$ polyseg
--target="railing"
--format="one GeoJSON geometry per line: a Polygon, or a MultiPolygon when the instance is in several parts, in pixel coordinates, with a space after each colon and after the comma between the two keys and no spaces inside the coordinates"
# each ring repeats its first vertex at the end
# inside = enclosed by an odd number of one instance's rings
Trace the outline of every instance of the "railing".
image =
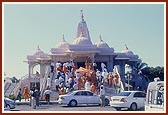
{"type": "Polygon", "coordinates": [[[50,69],[50,65],[47,69],[42,82],[41,85],[43,86],[40,87],[41,95],[41,99],[43,99],[44,91],[46,87],[47,80],[49,73],[50,69]]]}
{"type": "Polygon", "coordinates": [[[28,74],[24,75],[26,76],[21,77],[20,81],[19,82],[13,92],[15,93],[13,93],[16,97],[20,88],[20,86],[22,82],[22,80],[28,77],[28,74]]]}

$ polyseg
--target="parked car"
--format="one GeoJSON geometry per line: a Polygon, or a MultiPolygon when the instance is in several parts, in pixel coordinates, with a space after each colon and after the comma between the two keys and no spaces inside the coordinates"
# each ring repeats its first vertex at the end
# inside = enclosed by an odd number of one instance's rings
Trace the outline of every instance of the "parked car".
{"type": "Polygon", "coordinates": [[[15,101],[8,98],[4,98],[4,109],[10,108],[8,109],[14,109],[15,107],[15,101]]]}
{"type": "MultiPolygon", "coordinates": [[[[92,91],[82,90],[76,90],[78,91],[73,91],[69,93],[64,95],[60,95],[58,101],[59,104],[63,106],[72,106],[72,107],[83,104],[88,104],[86,105],[91,104],[100,105],[101,101],[100,100],[100,96],[96,94],[91,92],[92,91]]],[[[107,106],[109,103],[109,101],[106,97],[106,102],[105,102],[107,106]]]]}
{"type": "Polygon", "coordinates": [[[121,108],[129,108],[127,109],[132,110],[134,111],[138,109],[143,108],[145,107],[145,103],[146,93],[145,93],[141,91],[124,91],[120,93],[119,92],[116,96],[112,96],[110,102],[110,106],[114,107],[116,110],[121,110],[121,108]]]}

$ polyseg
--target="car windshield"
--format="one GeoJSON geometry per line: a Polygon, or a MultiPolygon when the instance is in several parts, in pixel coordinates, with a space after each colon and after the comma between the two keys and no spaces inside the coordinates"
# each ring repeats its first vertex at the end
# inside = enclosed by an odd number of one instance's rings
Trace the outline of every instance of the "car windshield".
{"type": "Polygon", "coordinates": [[[130,92],[120,92],[122,93],[118,93],[117,96],[128,96],[132,93],[130,92]]]}

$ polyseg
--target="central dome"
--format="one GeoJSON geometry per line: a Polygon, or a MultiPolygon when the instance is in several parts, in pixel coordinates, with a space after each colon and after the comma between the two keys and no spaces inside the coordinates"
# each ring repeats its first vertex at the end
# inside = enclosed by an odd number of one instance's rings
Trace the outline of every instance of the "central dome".
{"type": "Polygon", "coordinates": [[[76,38],[73,43],[77,45],[92,45],[92,43],[88,38],[81,36],[77,38],[76,38]]]}

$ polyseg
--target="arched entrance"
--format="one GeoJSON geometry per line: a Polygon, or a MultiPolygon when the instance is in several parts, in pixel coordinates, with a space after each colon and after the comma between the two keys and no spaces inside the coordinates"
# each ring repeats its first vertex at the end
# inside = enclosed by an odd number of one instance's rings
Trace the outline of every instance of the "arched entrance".
{"type": "Polygon", "coordinates": [[[77,66],[77,68],[84,67],[85,69],[85,63],[87,62],[91,63],[93,61],[89,58],[91,57],[85,56],[80,57],[82,56],[76,56],[78,57],[75,57],[73,61],[77,66]]]}

